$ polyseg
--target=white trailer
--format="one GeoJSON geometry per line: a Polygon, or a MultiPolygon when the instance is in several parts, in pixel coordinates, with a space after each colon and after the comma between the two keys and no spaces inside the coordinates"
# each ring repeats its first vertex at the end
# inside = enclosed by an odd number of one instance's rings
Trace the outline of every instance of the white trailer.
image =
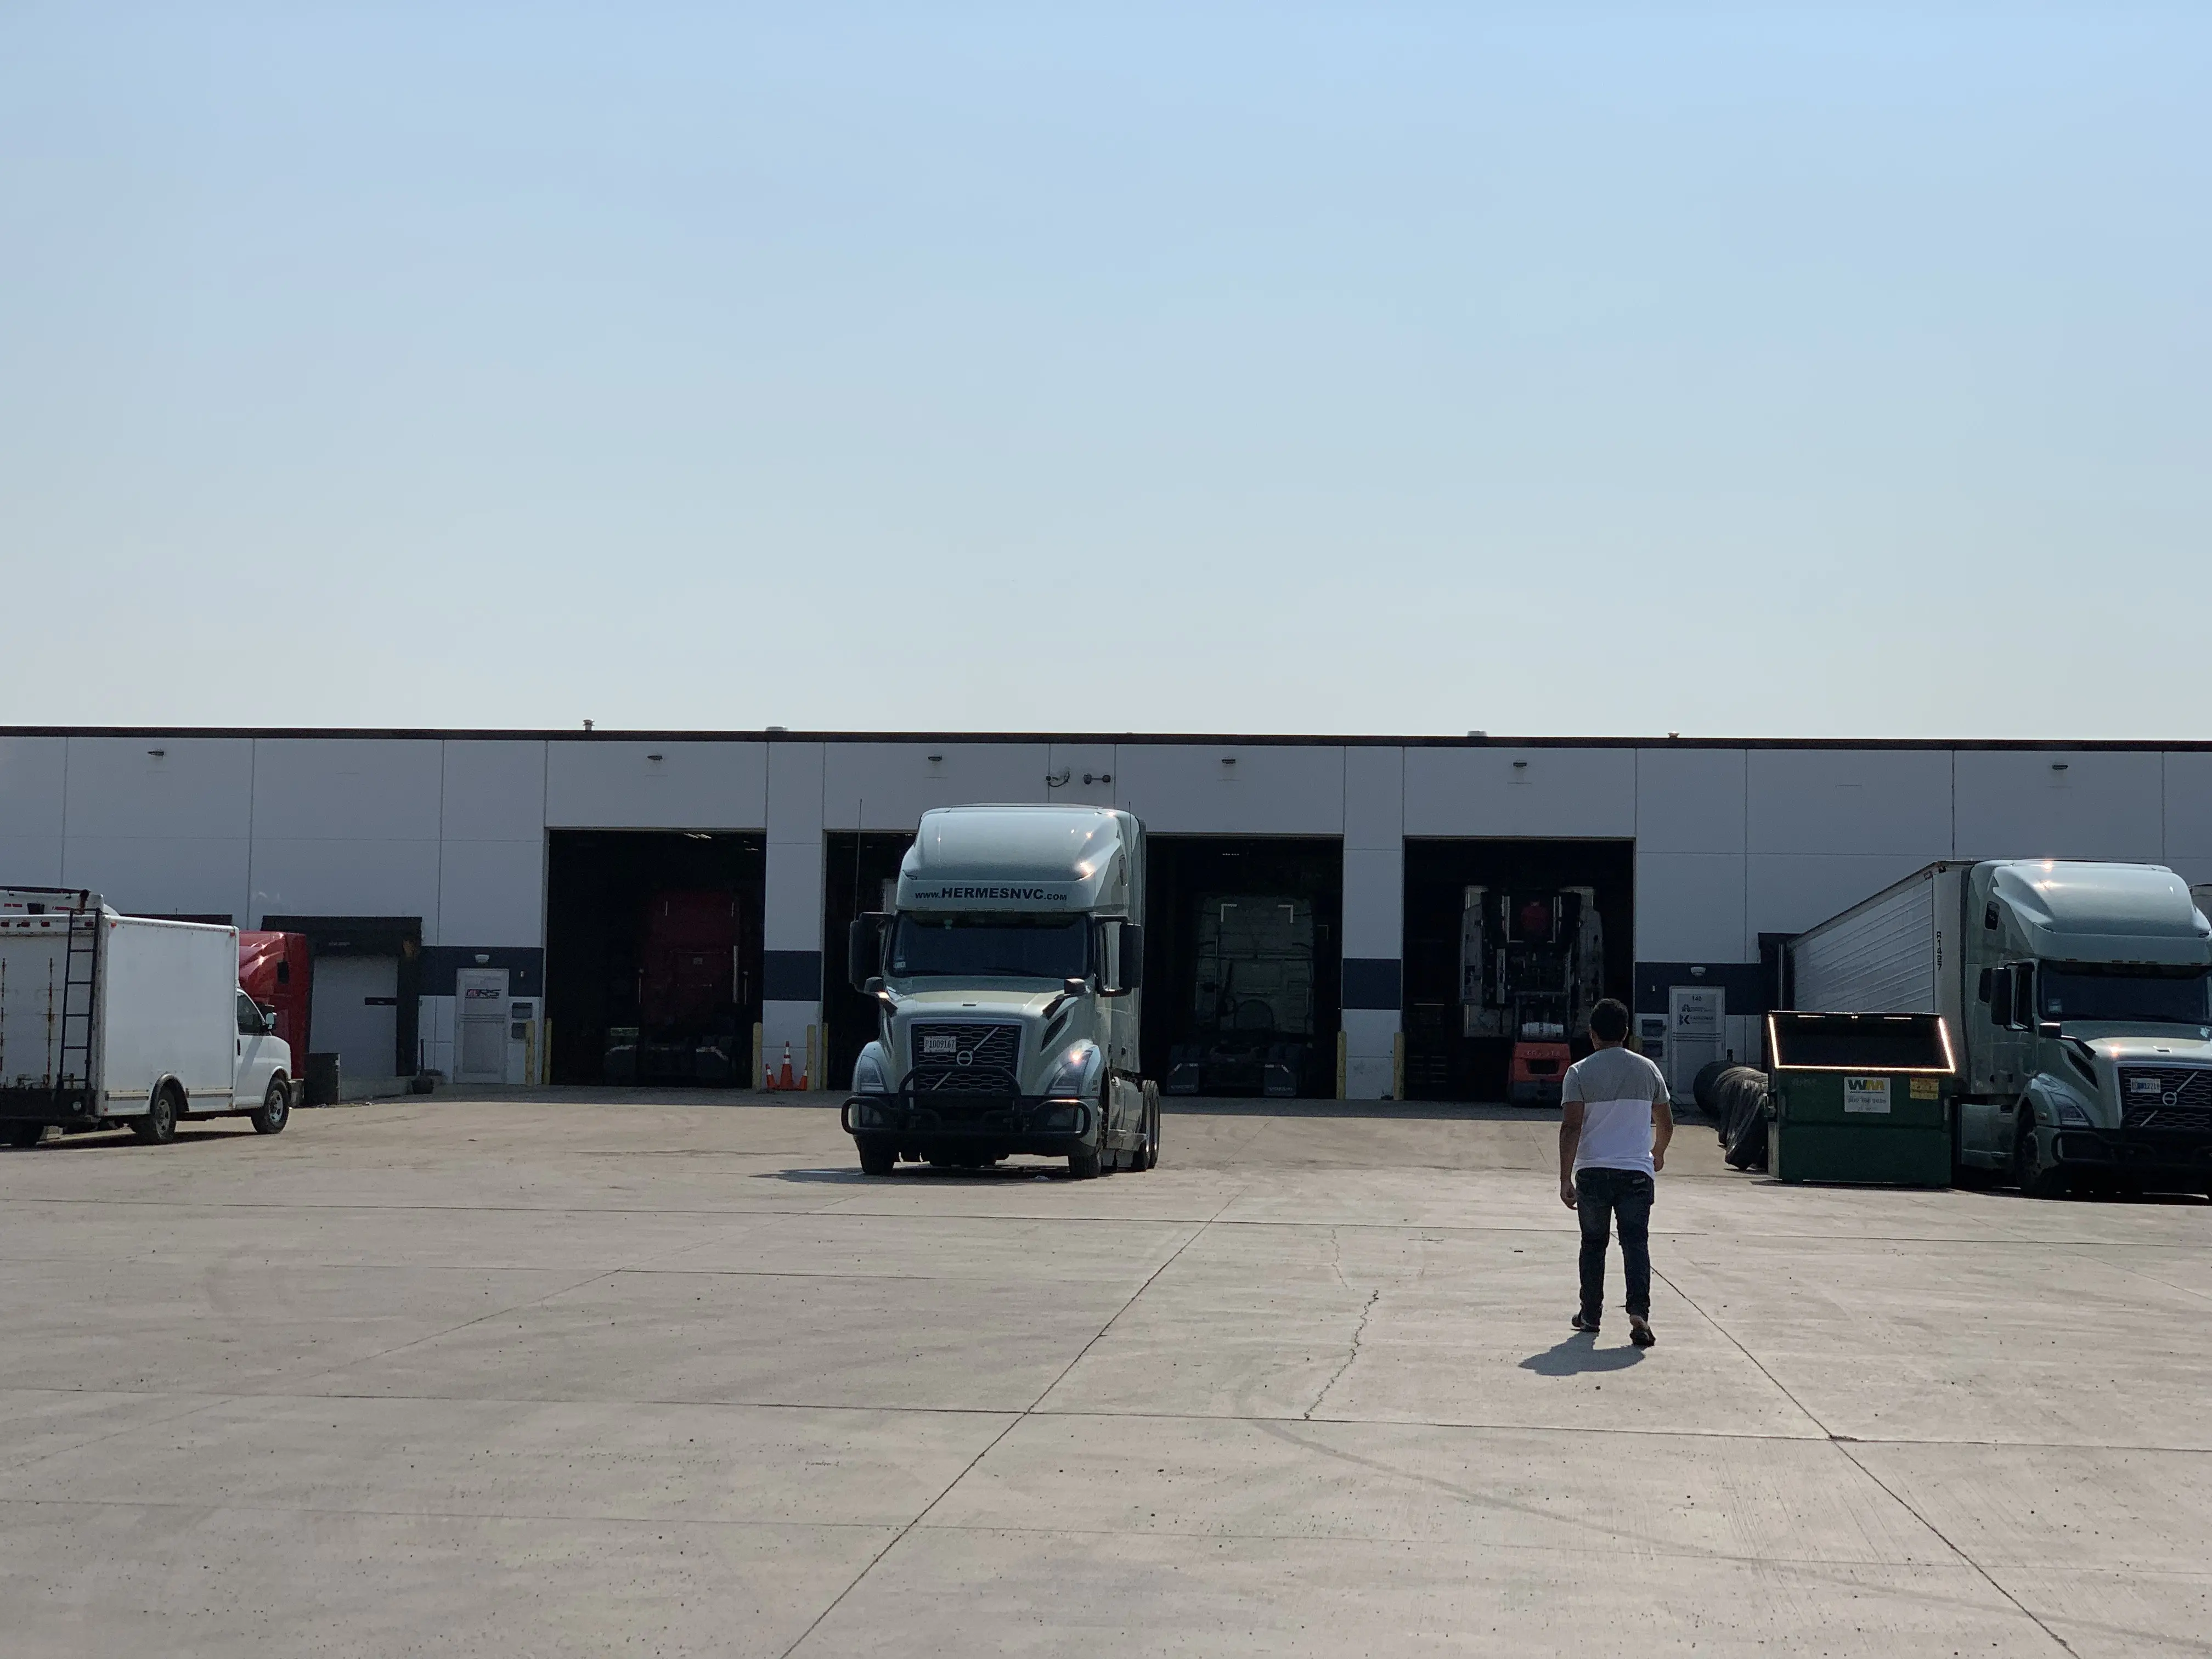
{"type": "Polygon", "coordinates": [[[71,1133],[127,1126],[144,1140],[167,1142],[184,1118],[246,1114],[261,1133],[279,1133],[289,1117],[289,1047],[275,1034],[273,1020],[238,988],[238,934],[235,927],[119,915],[87,890],[0,888],[0,1138],[15,1146],[35,1146],[51,1127],[71,1133]]]}
{"type": "Polygon", "coordinates": [[[1795,1009],[1816,1011],[1940,1014],[1954,1036],[1963,1032],[1958,933],[1964,904],[1962,884],[1973,865],[1969,861],[1940,861],[1922,870],[1798,936],[1788,945],[1795,1009]]]}

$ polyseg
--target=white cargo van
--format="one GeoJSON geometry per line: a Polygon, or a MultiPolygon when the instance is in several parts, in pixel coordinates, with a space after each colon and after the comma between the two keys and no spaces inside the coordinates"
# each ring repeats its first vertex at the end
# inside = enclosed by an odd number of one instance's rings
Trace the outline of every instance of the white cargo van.
{"type": "Polygon", "coordinates": [[[0,887],[0,1139],[16,1146],[35,1146],[51,1126],[70,1133],[128,1127],[143,1140],[167,1143],[185,1118],[246,1114],[260,1133],[278,1133],[289,1119],[289,1046],[275,1034],[273,1019],[238,988],[239,938],[234,927],[118,915],[89,890],[0,887]]]}

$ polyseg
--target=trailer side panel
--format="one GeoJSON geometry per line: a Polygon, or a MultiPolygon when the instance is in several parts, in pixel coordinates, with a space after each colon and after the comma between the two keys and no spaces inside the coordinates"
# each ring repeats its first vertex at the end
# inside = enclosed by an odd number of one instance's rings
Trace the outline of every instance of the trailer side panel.
{"type": "Polygon", "coordinates": [[[1802,1009],[1836,1012],[1942,1013],[1938,970],[1939,866],[1928,868],[1796,939],[1790,945],[1796,1006],[1802,1009]]]}
{"type": "Polygon", "coordinates": [[[229,1110],[235,1060],[238,947],[235,928],[110,915],[104,940],[99,1025],[102,1059],[99,1086],[108,1112],[126,1114],[144,1109],[156,1081],[172,1075],[186,1089],[188,1110],[229,1110]]]}

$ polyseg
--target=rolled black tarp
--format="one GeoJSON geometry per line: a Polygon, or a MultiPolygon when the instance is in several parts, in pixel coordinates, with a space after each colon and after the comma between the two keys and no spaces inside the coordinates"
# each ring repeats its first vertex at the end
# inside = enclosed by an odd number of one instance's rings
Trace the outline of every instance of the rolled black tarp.
{"type": "Polygon", "coordinates": [[[1765,1074],[1753,1067],[1737,1066],[1726,1068],[1711,1085],[1724,1161],[1735,1169],[1764,1170],[1768,1167],[1769,1083],[1765,1074]]]}
{"type": "Polygon", "coordinates": [[[1693,1101],[1698,1111],[1708,1119],[1718,1119],[1722,1115],[1713,1092],[1714,1087],[1722,1075],[1735,1066],[1731,1060],[1713,1060],[1703,1066],[1694,1076],[1692,1086],[1693,1101]]]}

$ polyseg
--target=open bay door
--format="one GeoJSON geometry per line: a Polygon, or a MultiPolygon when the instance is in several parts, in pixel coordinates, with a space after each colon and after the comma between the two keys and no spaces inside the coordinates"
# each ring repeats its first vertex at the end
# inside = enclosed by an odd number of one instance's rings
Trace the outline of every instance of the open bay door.
{"type": "Polygon", "coordinates": [[[1668,988],[1669,1006],[1663,1067],[1671,1096],[1677,1103],[1690,1103],[1696,1073],[1705,1066],[1723,1058],[1725,1026],[1725,991],[1719,987],[1674,986],[1668,988]]]}
{"type": "Polygon", "coordinates": [[[507,1081],[509,1032],[509,970],[504,968],[460,969],[456,975],[455,1082],[465,1084],[502,1084],[507,1081]]]}

